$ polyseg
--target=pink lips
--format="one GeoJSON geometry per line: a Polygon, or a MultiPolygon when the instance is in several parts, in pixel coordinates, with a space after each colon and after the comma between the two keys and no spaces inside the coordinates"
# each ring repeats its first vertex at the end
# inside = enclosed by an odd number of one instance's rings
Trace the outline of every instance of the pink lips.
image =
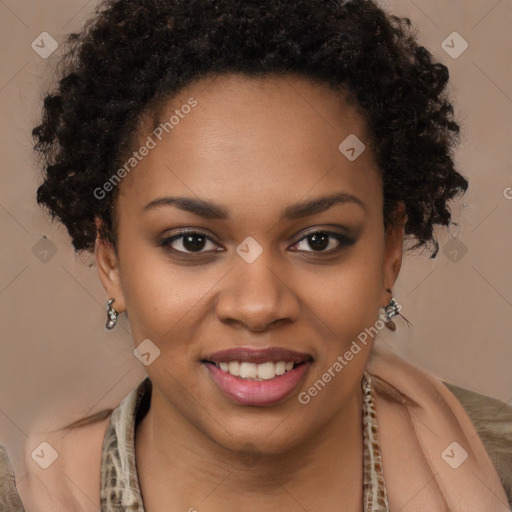
{"type": "Polygon", "coordinates": [[[203,361],[209,371],[212,378],[225,396],[238,404],[254,406],[266,406],[274,404],[283,400],[293,392],[308,370],[312,362],[312,357],[306,354],[279,348],[260,349],[258,350],[240,347],[217,352],[206,357],[203,361]],[[271,361],[276,362],[280,361],[293,362],[295,367],[284,374],[269,380],[260,381],[245,379],[233,375],[218,368],[215,363],[231,361],[247,362],[259,364],[271,361]]]}

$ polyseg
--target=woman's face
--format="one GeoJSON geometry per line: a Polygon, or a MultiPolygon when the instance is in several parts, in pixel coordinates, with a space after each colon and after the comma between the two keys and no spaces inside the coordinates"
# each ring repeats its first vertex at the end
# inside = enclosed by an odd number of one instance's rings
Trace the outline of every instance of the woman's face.
{"type": "Polygon", "coordinates": [[[136,347],[144,341],[150,364],[145,368],[153,383],[153,414],[178,421],[219,444],[234,451],[249,443],[263,453],[280,453],[297,446],[335,424],[357,414],[361,376],[371,349],[371,336],[364,345],[361,334],[378,321],[379,308],[387,304],[400,267],[403,231],[384,229],[382,183],[367,140],[362,115],[331,89],[294,77],[263,79],[227,75],[203,80],[187,87],[159,113],[159,120],[145,123],[135,147],[151,147],[121,182],[116,209],[118,225],[118,258],[110,245],[97,241],[97,255],[100,278],[117,311],[127,311],[136,347]],[[367,148],[355,159],[362,146],[354,145],[354,134],[367,148]],[[198,234],[178,237],[185,227],[198,234]],[[158,126],[175,116],[166,131],[158,126]],[[243,377],[235,376],[240,362],[243,377]],[[352,346],[352,358],[343,357],[352,346]],[[282,363],[294,363],[292,371],[282,363]]]}

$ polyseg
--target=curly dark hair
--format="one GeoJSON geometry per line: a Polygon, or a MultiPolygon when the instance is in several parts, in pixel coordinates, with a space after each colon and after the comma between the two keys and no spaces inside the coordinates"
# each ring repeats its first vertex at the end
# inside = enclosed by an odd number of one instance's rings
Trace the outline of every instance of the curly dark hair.
{"type": "Polygon", "coordinates": [[[45,95],[42,121],[33,131],[36,149],[44,163],[44,181],[37,190],[37,201],[66,226],[76,252],[84,250],[93,251],[96,234],[116,245],[115,202],[119,186],[101,200],[92,191],[103,186],[128,152],[139,122],[146,113],[153,111],[189,84],[207,76],[232,73],[254,76],[294,74],[338,90],[343,87],[355,98],[368,126],[371,146],[383,179],[385,224],[394,222],[393,211],[403,201],[408,219],[404,231],[416,242],[412,249],[422,246],[431,249],[433,258],[439,252],[434,233],[435,225],[449,226],[452,217],[447,202],[467,190],[468,181],[454,169],[453,151],[460,136],[460,126],[453,119],[454,111],[445,91],[449,77],[447,66],[434,61],[432,54],[418,43],[410,20],[385,13],[373,0],[103,0],[80,33],[71,33],[66,41],[60,78],[54,91],[45,95]],[[94,218],[102,220],[98,230],[94,218]]]}

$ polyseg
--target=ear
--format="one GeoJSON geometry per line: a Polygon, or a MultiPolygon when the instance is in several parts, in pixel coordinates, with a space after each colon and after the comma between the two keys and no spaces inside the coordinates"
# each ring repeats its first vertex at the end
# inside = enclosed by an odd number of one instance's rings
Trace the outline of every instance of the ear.
{"type": "MultiPolygon", "coordinates": [[[[126,309],[124,297],[121,285],[119,264],[118,257],[114,248],[110,242],[100,239],[99,233],[96,238],[95,249],[95,254],[99,277],[107,294],[108,298],[116,298],[113,305],[117,312],[121,313],[126,309]]],[[[98,231],[102,221],[96,217],[97,232],[98,231]]]]}
{"type": "Polygon", "coordinates": [[[383,307],[389,303],[390,295],[388,290],[392,290],[400,271],[402,260],[403,244],[405,233],[405,225],[407,221],[406,209],[403,202],[399,202],[393,213],[394,222],[389,224],[386,228],[385,235],[385,251],[383,263],[382,303],[383,307]]]}

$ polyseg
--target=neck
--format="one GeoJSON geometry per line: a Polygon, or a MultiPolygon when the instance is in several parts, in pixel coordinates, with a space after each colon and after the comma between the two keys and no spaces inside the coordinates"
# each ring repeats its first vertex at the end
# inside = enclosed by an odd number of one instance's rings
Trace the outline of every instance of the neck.
{"type": "Polygon", "coordinates": [[[146,512],[159,512],[164,510],[233,511],[242,509],[246,511],[273,510],[310,510],[323,511],[339,509],[341,504],[344,511],[362,512],[363,462],[362,414],[362,393],[358,385],[356,391],[330,421],[305,442],[283,453],[263,455],[256,449],[252,452],[236,453],[221,446],[185,420],[154,387],[149,411],[138,426],[135,439],[136,462],[146,512]],[[169,509],[169,502],[176,508],[169,509]]]}

